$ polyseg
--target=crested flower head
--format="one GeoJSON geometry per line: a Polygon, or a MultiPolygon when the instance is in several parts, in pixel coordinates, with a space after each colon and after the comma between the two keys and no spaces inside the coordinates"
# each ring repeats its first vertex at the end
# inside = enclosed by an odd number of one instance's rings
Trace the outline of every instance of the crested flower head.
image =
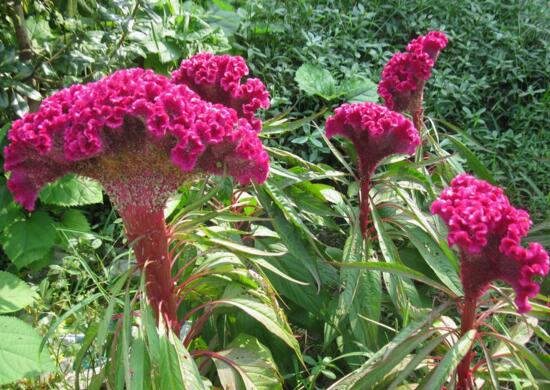
{"type": "Polygon", "coordinates": [[[413,154],[420,142],[419,133],[410,120],[398,113],[392,111],[383,106],[373,103],[358,103],[356,104],[344,104],[335,110],[334,115],[329,117],[326,122],[326,134],[329,138],[338,134],[351,140],[357,152],[359,165],[359,174],[361,182],[361,199],[360,214],[361,232],[366,236],[369,217],[368,195],[370,182],[370,178],[379,162],[384,158],[394,154],[413,154]]]}
{"type": "Polygon", "coordinates": [[[409,111],[413,112],[421,107],[422,91],[425,83],[431,76],[431,71],[441,50],[446,47],[447,39],[443,33],[433,31],[424,36],[420,36],[408,44],[407,48],[407,52],[395,54],[386,65],[382,72],[382,78],[378,86],[379,95],[383,98],[387,107],[400,112],[405,111],[409,111]]]}
{"type": "Polygon", "coordinates": [[[326,133],[328,137],[339,135],[346,137],[353,142],[359,157],[361,175],[367,175],[372,172],[380,160],[393,154],[413,154],[420,141],[418,132],[414,127],[411,121],[400,114],[374,103],[358,103],[354,104],[344,104],[335,110],[334,115],[328,118],[326,124],[326,133]]]}
{"type": "Polygon", "coordinates": [[[239,56],[220,55],[216,56],[210,53],[202,53],[182,62],[180,68],[172,73],[172,78],[175,83],[182,83],[188,86],[204,99],[214,103],[219,103],[236,110],[239,117],[246,118],[257,131],[261,131],[261,121],[255,117],[256,111],[261,108],[268,108],[270,97],[264,85],[259,79],[251,78],[242,83],[242,78],[248,74],[249,70],[243,58],[239,56]]]}
{"type": "Polygon", "coordinates": [[[462,277],[465,290],[478,295],[482,293],[490,282],[497,279],[508,282],[516,291],[516,303],[520,312],[529,311],[531,307],[527,299],[535,296],[539,290],[539,285],[531,279],[536,276],[544,276],[548,274],[550,265],[548,254],[540,244],[531,242],[527,248],[522,246],[521,239],[526,236],[531,225],[531,221],[527,212],[513,207],[504,193],[502,189],[463,173],[456,177],[432,205],[431,212],[440,216],[449,227],[448,239],[449,245],[457,245],[463,253],[462,277]]]}
{"type": "Polygon", "coordinates": [[[437,61],[436,60],[439,54],[447,45],[448,39],[444,33],[437,31],[432,31],[427,34],[423,36],[419,36],[408,44],[406,48],[408,52],[413,53],[427,53],[433,61],[437,61]]]}
{"type": "MultiPolygon", "coordinates": [[[[229,174],[242,184],[254,181],[263,182],[268,174],[269,159],[257,135],[260,120],[253,116],[258,108],[267,106],[268,102],[257,103],[242,92],[241,108],[237,107],[235,102],[199,94],[180,80],[176,81],[148,70],[137,68],[118,71],[98,81],[64,89],[45,99],[37,112],[29,114],[14,122],[8,136],[11,143],[5,149],[5,171],[11,171],[8,187],[17,201],[29,210],[33,209],[39,190],[46,184],[70,172],[94,178],[100,181],[116,205],[120,207],[131,204],[160,208],[171,193],[188,178],[202,173],[229,174]]],[[[233,92],[240,88],[235,84],[244,73],[235,82],[227,82],[233,92]]],[[[252,83],[265,92],[263,85],[257,80],[252,83]]],[[[230,63],[231,57],[223,56],[230,63]]],[[[240,58],[239,64],[246,66],[240,58]]]]}

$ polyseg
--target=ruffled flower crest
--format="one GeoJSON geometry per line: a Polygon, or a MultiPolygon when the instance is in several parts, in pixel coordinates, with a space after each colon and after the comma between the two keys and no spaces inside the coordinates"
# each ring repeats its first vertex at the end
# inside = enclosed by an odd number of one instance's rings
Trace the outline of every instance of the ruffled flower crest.
{"type": "Polygon", "coordinates": [[[187,179],[201,173],[230,174],[242,185],[251,181],[261,183],[266,179],[269,167],[269,158],[257,135],[262,123],[254,115],[258,109],[269,107],[269,96],[258,79],[249,79],[243,86],[239,82],[248,71],[241,57],[218,56],[201,54],[183,62],[182,66],[192,80],[201,80],[202,68],[187,69],[185,64],[194,63],[201,59],[201,64],[234,63],[240,66],[226,66],[221,77],[210,78],[212,87],[223,90],[226,86],[231,99],[225,102],[220,95],[211,96],[195,92],[196,84],[187,85],[176,74],[172,79],[138,68],[118,71],[96,82],[66,88],[45,99],[36,113],[32,113],[14,122],[8,136],[10,143],[5,149],[5,171],[11,171],[8,187],[17,201],[27,209],[32,210],[40,189],[46,184],[70,172],[94,178],[101,182],[114,203],[121,208],[131,204],[156,208],[162,207],[168,196],[187,179]]]}
{"type": "Polygon", "coordinates": [[[532,223],[527,212],[513,207],[501,188],[495,187],[487,182],[466,174],[462,174],[456,177],[432,205],[431,212],[440,216],[448,226],[448,243],[459,247],[462,255],[461,268],[461,276],[465,294],[477,299],[485,292],[491,282],[501,280],[511,285],[516,292],[516,304],[520,313],[532,310],[527,298],[535,297],[541,287],[533,278],[547,276],[550,266],[548,254],[539,243],[530,243],[527,248],[523,247],[521,241],[527,234],[532,223]]]}
{"type": "Polygon", "coordinates": [[[434,66],[439,54],[446,47],[448,40],[444,33],[433,31],[424,36],[420,36],[408,44],[406,53],[396,53],[386,65],[382,72],[382,78],[378,86],[378,92],[385,102],[386,106],[391,109],[400,112],[409,112],[413,114],[421,112],[422,108],[423,89],[426,81],[431,77],[431,70],[434,66]]]}
{"type": "Polygon", "coordinates": [[[384,158],[394,154],[413,154],[420,142],[419,134],[412,122],[400,114],[392,111],[383,106],[373,103],[359,103],[355,104],[344,104],[335,110],[334,115],[329,117],[326,122],[326,134],[328,138],[337,135],[345,137],[351,140],[357,152],[359,165],[359,175],[361,182],[361,225],[363,234],[365,235],[369,217],[368,194],[371,177],[379,162],[384,158]]]}

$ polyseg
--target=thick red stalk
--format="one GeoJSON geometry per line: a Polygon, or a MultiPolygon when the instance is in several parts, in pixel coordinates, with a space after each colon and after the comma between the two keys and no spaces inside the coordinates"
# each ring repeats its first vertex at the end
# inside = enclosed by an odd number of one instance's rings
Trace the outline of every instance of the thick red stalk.
{"type": "Polygon", "coordinates": [[[370,210],[369,201],[370,179],[370,175],[365,176],[360,178],[360,225],[363,238],[365,238],[369,222],[369,218],[370,210]]]}
{"type": "Polygon", "coordinates": [[[127,206],[119,211],[125,225],[129,241],[133,246],[134,252],[139,266],[144,269],[146,282],[146,293],[157,318],[164,318],[169,327],[178,334],[180,326],[177,317],[177,308],[173,280],[171,274],[171,261],[168,249],[168,237],[162,209],[152,209],[146,206],[127,206]]]}
{"type": "MultiPolygon", "coordinates": [[[[470,330],[475,329],[475,322],[476,316],[475,316],[477,304],[477,297],[466,295],[464,300],[464,304],[461,317],[461,336],[465,335],[470,330]]],[[[471,372],[470,367],[473,356],[472,350],[470,349],[457,368],[458,378],[457,390],[468,390],[472,388],[471,383],[471,372]]]]}

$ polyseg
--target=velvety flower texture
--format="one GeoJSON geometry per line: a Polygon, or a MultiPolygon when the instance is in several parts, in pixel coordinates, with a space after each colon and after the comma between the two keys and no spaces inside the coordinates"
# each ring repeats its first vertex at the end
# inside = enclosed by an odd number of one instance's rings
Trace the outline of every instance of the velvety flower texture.
{"type": "Polygon", "coordinates": [[[352,141],[357,152],[359,165],[359,174],[361,182],[361,227],[364,236],[367,228],[369,211],[368,202],[368,194],[371,177],[378,163],[384,158],[394,154],[413,154],[420,142],[419,133],[410,120],[401,115],[375,103],[358,103],[356,104],[344,104],[335,110],[334,115],[329,117],[326,122],[326,136],[331,137],[338,135],[344,136],[352,141]]]}
{"type": "Polygon", "coordinates": [[[540,244],[531,242],[527,248],[522,246],[521,239],[526,236],[531,225],[531,221],[527,212],[513,207],[501,189],[467,174],[463,174],[456,177],[451,184],[432,205],[431,212],[441,217],[449,227],[448,239],[449,245],[456,245],[460,248],[462,256],[461,266],[462,280],[466,296],[479,298],[493,280],[501,280],[510,284],[516,290],[516,302],[519,313],[532,310],[527,298],[533,297],[539,292],[539,285],[532,279],[537,276],[543,277],[548,274],[550,266],[548,254],[540,244]]]}
{"type": "Polygon", "coordinates": [[[446,47],[448,41],[446,36],[440,32],[433,31],[424,36],[420,36],[408,44],[406,53],[396,53],[386,65],[382,72],[382,78],[378,86],[379,95],[383,98],[387,107],[393,110],[401,112],[408,111],[414,113],[421,109],[422,105],[422,93],[425,82],[431,77],[431,70],[435,64],[440,51],[446,47]]]}
{"type": "Polygon", "coordinates": [[[114,203],[121,209],[128,204],[161,208],[171,192],[194,174],[205,173],[233,175],[241,185],[253,181],[260,183],[266,179],[270,160],[257,135],[262,123],[254,115],[256,111],[269,105],[269,96],[263,84],[258,79],[250,79],[241,85],[241,78],[249,72],[241,57],[217,56],[208,53],[198,55],[185,61],[171,79],[140,68],[118,71],[98,81],[61,90],[43,101],[39,110],[14,122],[8,136],[11,143],[5,150],[5,170],[12,173],[7,185],[17,201],[29,210],[33,209],[37,195],[42,186],[70,172],[94,178],[101,182],[114,203]]]}

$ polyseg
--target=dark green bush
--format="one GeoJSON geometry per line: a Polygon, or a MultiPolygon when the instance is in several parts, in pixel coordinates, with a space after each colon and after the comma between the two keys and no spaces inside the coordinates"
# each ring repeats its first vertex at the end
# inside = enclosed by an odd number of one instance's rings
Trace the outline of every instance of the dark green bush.
{"type": "Polygon", "coordinates": [[[313,110],[321,103],[300,93],[294,80],[294,72],[304,62],[320,63],[338,77],[362,74],[378,82],[383,65],[397,51],[403,50],[410,39],[431,29],[441,30],[449,34],[450,44],[441,56],[427,90],[426,111],[432,118],[443,118],[467,131],[483,148],[473,146],[498,179],[506,186],[514,201],[531,210],[537,220],[547,216],[550,203],[550,180],[547,172],[550,165],[550,114],[550,55],[548,49],[550,34],[550,8],[542,0],[505,2],[497,1],[377,1],[360,2],[325,0],[310,2],[264,0],[249,2],[243,7],[248,14],[238,36],[237,44],[250,63],[257,66],[252,70],[272,88],[273,94],[284,106],[294,102],[298,111],[313,110]]]}

